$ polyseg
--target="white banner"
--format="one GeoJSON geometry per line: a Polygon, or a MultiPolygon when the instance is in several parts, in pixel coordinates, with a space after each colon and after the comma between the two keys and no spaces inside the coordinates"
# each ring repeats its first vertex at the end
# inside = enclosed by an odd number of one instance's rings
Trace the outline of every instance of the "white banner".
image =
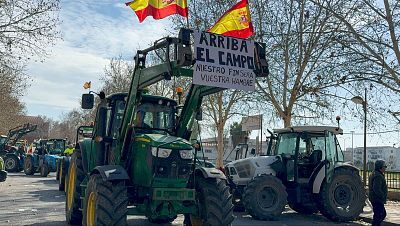
{"type": "Polygon", "coordinates": [[[194,34],[194,52],[196,61],[194,67],[193,80],[193,84],[211,86],[225,88],[238,89],[248,91],[255,91],[255,75],[253,71],[255,69],[254,58],[254,42],[247,40],[218,35],[210,33],[195,31],[194,34]]]}
{"type": "Polygon", "coordinates": [[[243,117],[241,123],[242,127],[242,131],[246,131],[257,130],[261,129],[262,115],[255,115],[253,116],[243,117]]]}

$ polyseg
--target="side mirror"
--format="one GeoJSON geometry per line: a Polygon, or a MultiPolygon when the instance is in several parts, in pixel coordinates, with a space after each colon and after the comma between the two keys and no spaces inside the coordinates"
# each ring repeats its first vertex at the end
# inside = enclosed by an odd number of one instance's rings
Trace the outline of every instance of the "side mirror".
{"type": "Polygon", "coordinates": [[[198,111],[197,111],[195,119],[198,121],[202,121],[203,118],[202,115],[203,117],[202,110],[200,107],[198,111]]]}
{"type": "Polygon", "coordinates": [[[82,94],[82,98],[81,105],[82,109],[92,109],[94,105],[94,95],[92,94],[82,94]]]}
{"type": "Polygon", "coordinates": [[[256,154],[256,151],[253,147],[250,152],[253,156],[254,155],[256,154]]]}

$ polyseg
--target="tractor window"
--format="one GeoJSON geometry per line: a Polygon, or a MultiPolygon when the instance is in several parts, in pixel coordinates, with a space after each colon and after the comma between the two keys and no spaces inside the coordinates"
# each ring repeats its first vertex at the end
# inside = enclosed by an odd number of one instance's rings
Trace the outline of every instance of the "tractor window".
{"type": "Polygon", "coordinates": [[[174,110],[172,107],[158,104],[146,103],[139,106],[136,115],[135,122],[135,126],[141,128],[145,129],[164,130],[171,132],[174,127],[174,110]]]}
{"type": "Polygon", "coordinates": [[[337,153],[337,161],[339,162],[343,162],[344,160],[344,155],[339,143],[337,137],[335,136],[336,147],[337,153]]]}
{"type": "Polygon", "coordinates": [[[284,134],[280,134],[278,138],[277,147],[277,154],[279,155],[283,154],[288,155],[295,155],[296,145],[297,137],[297,133],[288,133],[284,134]]]}
{"type": "Polygon", "coordinates": [[[115,104],[115,109],[114,114],[111,131],[110,135],[114,138],[116,138],[118,134],[118,131],[121,125],[124,112],[125,108],[125,101],[121,100],[117,100],[115,104]]]}
{"type": "Polygon", "coordinates": [[[0,146],[4,144],[7,138],[5,137],[0,137],[0,146]]]}

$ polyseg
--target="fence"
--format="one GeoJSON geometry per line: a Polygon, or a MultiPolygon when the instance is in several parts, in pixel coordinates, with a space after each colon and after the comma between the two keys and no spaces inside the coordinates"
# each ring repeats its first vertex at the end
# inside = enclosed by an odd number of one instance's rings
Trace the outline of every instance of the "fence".
{"type": "MultiPolygon", "coordinates": [[[[393,191],[400,192],[400,172],[390,172],[386,171],[384,174],[388,188],[389,189],[393,191]]],[[[368,179],[372,171],[367,171],[367,187],[368,185],[368,179]]],[[[360,169],[360,175],[362,178],[362,172],[360,169]]]]}

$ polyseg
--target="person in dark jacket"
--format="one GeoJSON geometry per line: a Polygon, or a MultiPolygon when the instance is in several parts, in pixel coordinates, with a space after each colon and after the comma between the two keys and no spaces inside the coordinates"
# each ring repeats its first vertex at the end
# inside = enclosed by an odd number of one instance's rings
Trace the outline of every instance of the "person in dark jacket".
{"type": "Polygon", "coordinates": [[[373,219],[372,226],[379,226],[386,216],[386,211],[384,205],[386,203],[388,191],[384,174],[387,166],[384,160],[378,159],[375,163],[375,168],[374,172],[370,175],[369,180],[369,199],[372,205],[374,214],[373,219]]]}

